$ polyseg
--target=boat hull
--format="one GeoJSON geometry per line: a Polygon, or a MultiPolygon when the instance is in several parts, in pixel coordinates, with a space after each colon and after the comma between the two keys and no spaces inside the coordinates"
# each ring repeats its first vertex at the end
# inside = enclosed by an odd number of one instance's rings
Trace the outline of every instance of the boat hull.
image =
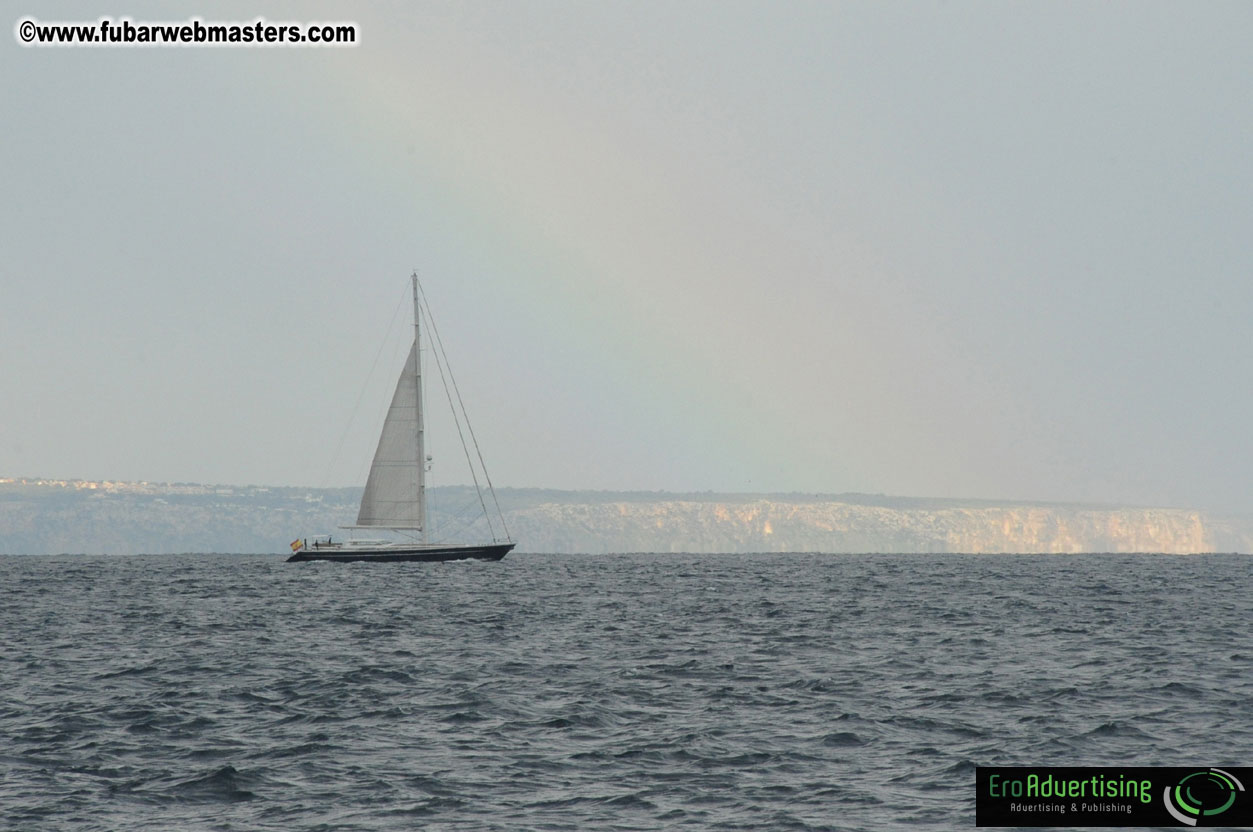
{"type": "Polygon", "coordinates": [[[437,562],[471,559],[499,561],[515,546],[513,542],[502,544],[405,547],[382,547],[374,549],[366,548],[330,547],[303,549],[290,556],[286,562],[321,561],[354,562],[398,562],[402,561],[437,562]]]}

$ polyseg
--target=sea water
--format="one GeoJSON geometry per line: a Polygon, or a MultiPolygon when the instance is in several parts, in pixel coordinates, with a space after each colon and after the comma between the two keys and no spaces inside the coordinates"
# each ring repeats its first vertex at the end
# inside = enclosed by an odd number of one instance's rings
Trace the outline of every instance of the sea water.
{"type": "Polygon", "coordinates": [[[447,830],[881,829],[972,826],[975,765],[1251,765],[1253,755],[1253,559],[1239,556],[975,556],[689,555],[564,556],[513,554],[500,563],[402,564],[285,564],[278,556],[0,557],[0,828],[15,830],[447,830]]]}

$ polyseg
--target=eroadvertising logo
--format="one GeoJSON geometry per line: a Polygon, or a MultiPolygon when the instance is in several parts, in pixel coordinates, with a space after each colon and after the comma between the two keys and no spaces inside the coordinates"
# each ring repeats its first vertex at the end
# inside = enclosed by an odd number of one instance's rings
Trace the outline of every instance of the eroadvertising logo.
{"type": "Polygon", "coordinates": [[[1106,827],[1159,826],[1226,827],[1253,826],[1253,803],[1243,783],[1253,783],[1253,769],[1244,767],[976,767],[976,826],[1071,827],[1079,826],[1106,827]]]}
{"type": "MultiPolygon", "coordinates": [[[[1172,789],[1168,786],[1163,793],[1163,801],[1170,814],[1182,824],[1193,826],[1229,825],[1224,815],[1236,805],[1238,793],[1245,791],[1243,784],[1232,772],[1216,768],[1212,768],[1187,775],[1172,789]],[[1199,823],[1203,820],[1211,820],[1215,822],[1199,823]]],[[[1248,815],[1247,807],[1243,814],[1248,815]]]]}

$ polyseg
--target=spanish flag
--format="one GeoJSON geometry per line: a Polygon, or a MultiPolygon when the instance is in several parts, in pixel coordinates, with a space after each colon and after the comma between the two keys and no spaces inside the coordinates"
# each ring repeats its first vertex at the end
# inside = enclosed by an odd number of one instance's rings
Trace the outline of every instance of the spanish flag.
{"type": "Polygon", "coordinates": [[[290,544],[293,552],[296,552],[303,548],[303,543],[301,539],[297,539],[290,544]]]}

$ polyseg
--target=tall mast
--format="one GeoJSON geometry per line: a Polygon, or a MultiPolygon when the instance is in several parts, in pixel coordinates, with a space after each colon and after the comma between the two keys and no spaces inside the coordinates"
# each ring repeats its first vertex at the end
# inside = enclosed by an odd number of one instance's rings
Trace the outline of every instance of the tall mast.
{"type": "Polygon", "coordinates": [[[421,544],[427,544],[426,500],[425,495],[425,463],[423,410],[422,403],[422,363],[420,329],[420,315],[418,280],[416,269],[412,275],[412,282],[414,311],[416,398],[416,437],[417,459],[417,493],[419,536],[421,544]]]}

